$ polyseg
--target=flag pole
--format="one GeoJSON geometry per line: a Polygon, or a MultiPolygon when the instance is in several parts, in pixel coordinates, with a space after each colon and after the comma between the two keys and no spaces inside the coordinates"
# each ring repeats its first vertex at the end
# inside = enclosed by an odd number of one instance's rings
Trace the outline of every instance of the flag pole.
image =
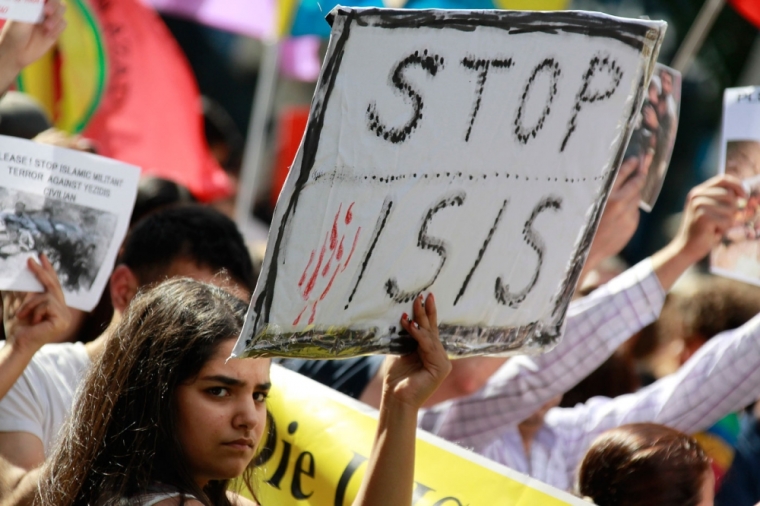
{"type": "Polygon", "coordinates": [[[241,232],[246,239],[259,239],[254,221],[251,213],[263,163],[267,136],[267,124],[273,105],[278,75],[278,65],[280,42],[276,37],[264,42],[264,49],[253,103],[241,170],[235,209],[235,217],[241,232]]]}
{"type": "Polygon", "coordinates": [[[709,32],[725,4],[725,0],[707,0],[703,5],[694,22],[690,28],[683,42],[679,48],[670,66],[685,76],[686,72],[690,67],[703,44],[709,32]]]}

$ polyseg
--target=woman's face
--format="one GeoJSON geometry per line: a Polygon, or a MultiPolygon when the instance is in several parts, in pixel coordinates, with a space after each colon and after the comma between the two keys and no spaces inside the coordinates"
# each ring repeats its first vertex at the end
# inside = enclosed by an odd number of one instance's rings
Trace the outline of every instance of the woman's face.
{"type": "Polygon", "coordinates": [[[199,486],[205,486],[209,480],[219,480],[230,479],[241,475],[253,457],[266,423],[266,397],[270,388],[269,371],[271,362],[267,359],[234,359],[227,361],[236,339],[228,339],[220,344],[212,357],[202,368],[196,377],[178,387],[176,393],[179,438],[194,479],[199,486]]]}

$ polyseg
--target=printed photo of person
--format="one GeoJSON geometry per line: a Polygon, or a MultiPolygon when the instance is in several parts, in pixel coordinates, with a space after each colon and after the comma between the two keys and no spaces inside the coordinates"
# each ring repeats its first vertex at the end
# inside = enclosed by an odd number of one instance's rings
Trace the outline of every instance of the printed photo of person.
{"type": "Polygon", "coordinates": [[[726,142],[725,172],[742,180],[743,185],[747,193],[747,198],[741,201],[735,219],[733,227],[727,231],[721,243],[711,254],[711,268],[718,273],[760,285],[760,141],[750,140],[736,140],[726,142]]]}
{"type": "Polygon", "coordinates": [[[658,64],[649,86],[647,96],[642,107],[640,118],[640,138],[644,138],[646,143],[642,150],[642,157],[639,167],[639,171],[644,171],[647,175],[644,187],[642,191],[641,208],[650,212],[660,193],[670,160],[677,131],[681,92],[681,77],[680,73],[668,67],[658,64]]]}
{"type": "Polygon", "coordinates": [[[0,188],[0,278],[9,278],[24,266],[27,258],[31,255],[38,256],[41,252],[47,255],[57,272],[62,286],[69,291],[90,290],[103,262],[118,219],[115,214],[8,188],[0,188]]]}

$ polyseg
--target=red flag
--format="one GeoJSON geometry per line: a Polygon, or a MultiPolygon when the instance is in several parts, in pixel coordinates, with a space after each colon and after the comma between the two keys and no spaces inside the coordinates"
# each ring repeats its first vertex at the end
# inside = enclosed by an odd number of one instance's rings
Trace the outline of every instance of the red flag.
{"type": "Polygon", "coordinates": [[[729,0],[729,2],[732,6],[735,9],[746,19],[760,29],[760,0],[729,0]]]}
{"type": "Polygon", "coordinates": [[[138,0],[70,0],[66,16],[68,25],[61,37],[56,52],[60,65],[55,65],[56,58],[43,59],[23,72],[19,81],[19,88],[36,96],[56,116],[56,125],[68,131],[79,132],[95,141],[100,154],[140,166],[144,173],[173,180],[187,187],[201,201],[210,201],[230,194],[231,184],[225,173],[212,157],[205,140],[199,92],[191,70],[180,48],[158,15],[138,0]],[[52,83],[59,83],[58,94],[53,88],[52,83]]]}

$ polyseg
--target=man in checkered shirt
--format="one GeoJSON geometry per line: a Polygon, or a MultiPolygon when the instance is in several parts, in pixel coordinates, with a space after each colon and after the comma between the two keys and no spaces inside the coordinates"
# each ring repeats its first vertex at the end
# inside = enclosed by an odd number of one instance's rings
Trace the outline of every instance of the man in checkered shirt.
{"type": "Polygon", "coordinates": [[[733,221],[737,198],[745,194],[737,180],[721,175],[695,188],[689,195],[681,227],[675,239],[662,250],[583,299],[574,302],[569,308],[564,338],[554,350],[538,357],[515,357],[509,360],[473,395],[439,404],[420,415],[420,426],[442,437],[459,443],[512,468],[557,487],[567,489],[572,487],[576,469],[591,441],[604,431],[627,423],[642,422],[662,423],[688,434],[703,430],[725,415],[742,408],[760,396],[760,315],[738,329],[725,332],[713,338],[677,372],[635,393],[611,399],[598,397],[572,408],[555,408],[563,393],[603,362],[620,344],[657,317],[666,292],[687,267],[707,255],[733,221]]]}

